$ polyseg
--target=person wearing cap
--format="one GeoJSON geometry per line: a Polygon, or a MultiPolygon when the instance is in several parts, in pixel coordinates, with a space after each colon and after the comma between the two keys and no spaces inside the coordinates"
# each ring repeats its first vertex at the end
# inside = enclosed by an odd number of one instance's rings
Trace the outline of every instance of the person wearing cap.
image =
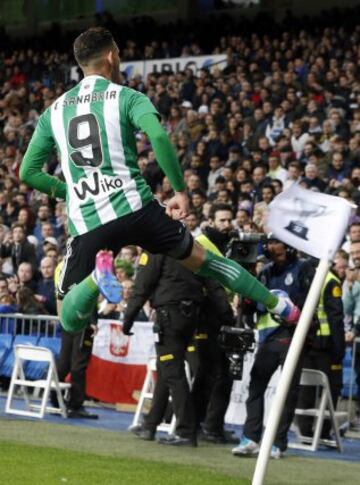
{"type": "Polygon", "coordinates": [[[184,108],[185,110],[190,109],[194,108],[193,107],[192,103],[189,101],[186,100],[181,103],[181,108],[184,108]]]}
{"type": "MultiPolygon", "coordinates": [[[[254,456],[258,454],[263,430],[264,402],[266,390],[272,376],[279,366],[283,366],[295,329],[295,325],[289,325],[280,320],[275,320],[271,314],[258,305],[257,310],[258,314],[257,327],[259,338],[259,346],[251,372],[249,395],[246,402],[246,417],[242,437],[238,446],[231,450],[234,456],[254,456]]],[[[264,254],[270,261],[259,274],[259,279],[270,288],[278,288],[288,294],[295,301],[299,308],[303,307],[308,292],[315,272],[313,265],[307,260],[300,260],[295,249],[276,239],[270,239],[264,246],[264,254]]],[[[302,356],[298,363],[294,374],[271,452],[271,456],[276,459],[282,457],[288,443],[287,434],[293,419],[297,401],[302,364],[302,356]]]]}
{"type": "Polygon", "coordinates": [[[58,243],[55,237],[51,236],[45,238],[43,244],[44,248],[46,247],[44,246],[50,245],[56,248],[58,248],[58,243]]]}

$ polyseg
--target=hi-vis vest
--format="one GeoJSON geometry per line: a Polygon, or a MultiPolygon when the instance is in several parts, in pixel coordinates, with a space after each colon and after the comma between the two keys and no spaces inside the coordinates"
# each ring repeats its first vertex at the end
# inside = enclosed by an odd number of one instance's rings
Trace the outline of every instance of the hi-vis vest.
{"type": "Polygon", "coordinates": [[[280,323],[274,319],[270,313],[266,313],[266,314],[260,316],[260,317],[257,323],[256,327],[259,333],[259,343],[263,343],[280,325],[280,323]]]}
{"type": "MultiPolygon", "coordinates": [[[[301,290],[299,283],[299,276],[303,263],[302,261],[297,260],[285,267],[284,271],[279,274],[273,274],[264,281],[262,281],[268,288],[273,289],[277,288],[287,292],[290,296],[295,295],[301,290]]],[[[257,329],[259,333],[259,343],[261,344],[281,326],[281,323],[274,319],[271,313],[268,312],[261,315],[260,316],[257,323],[257,329]]],[[[264,273],[268,273],[271,269],[273,262],[264,268],[264,273]]]]}
{"type": "Polygon", "coordinates": [[[218,248],[206,235],[202,234],[200,234],[200,235],[196,237],[196,241],[207,250],[219,256],[223,256],[219,249],[218,248]]]}
{"type": "Polygon", "coordinates": [[[317,330],[316,337],[329,337],[331,333],[329,322],[324,308],[324,293],[327,285],[331,280],[335,280],[341,287],[340,279],[330,272],[327,273],[321,292],[319,303],[317,309],[317,315],[319,323],[319,329],[317,330]]]}

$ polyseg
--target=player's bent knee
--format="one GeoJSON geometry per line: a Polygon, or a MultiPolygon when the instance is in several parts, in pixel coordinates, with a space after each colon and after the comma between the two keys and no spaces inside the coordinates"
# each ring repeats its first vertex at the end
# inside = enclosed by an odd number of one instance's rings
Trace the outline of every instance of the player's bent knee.
{"type": "Polygon", "coordinates": [[[193,271],[195,271],[199,269],[202,265],[206,259],[206,249],[196,241],[194,241],[191,253],[187,258],[181,261],[182,264],[187,268],[193,271]]]}
{"type": "Polygon", "coordinates": [[[74,307],[75,306],[68,303],[65,298],[61,309],[60,320],[62,328],[67,332],[72,333],[76,333],[81,331],[87,327],[90,322],[90,318],[91,314],[87,315],[83,315],[78,312],[74,307]]]}
{"type": "Polygon", "coordinates": [[[194,243],[193,237],[189,231],[185,231],[184,236],[182,240],[177,246],[166,252],[166,255],[173,258],[181,261],[185,260],[192,254],[194,243]]]}

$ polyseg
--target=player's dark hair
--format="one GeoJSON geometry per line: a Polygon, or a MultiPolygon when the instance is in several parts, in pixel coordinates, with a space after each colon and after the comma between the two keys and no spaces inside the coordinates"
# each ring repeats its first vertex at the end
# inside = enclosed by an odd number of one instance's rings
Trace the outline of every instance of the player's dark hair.
{"type": "Polygon", "coordinates": [[[85,66],[91,61],[96,59],[105,50],[111,49],[114,45],[114,40],[112,34],[106,29],[102,27],[92,27],[81,34],[75,39],[73,48],[75,58],[79,65],[85,66]]]}

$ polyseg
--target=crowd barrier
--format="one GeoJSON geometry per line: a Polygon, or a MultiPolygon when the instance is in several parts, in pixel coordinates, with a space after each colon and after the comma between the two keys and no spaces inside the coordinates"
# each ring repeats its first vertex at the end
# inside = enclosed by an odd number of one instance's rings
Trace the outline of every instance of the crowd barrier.
{"type": "MultiPolygon", "coordinates": [[[[104,402],[135,404],[137,400],[136,392],[141,390],[146,373],[146,366],[150,357],[155,354],[152,329],[152,322],[134,322],[134,335],[130,338],[123,334],[121,321],[101,319],[98,322],[98,330],[94,340],[93,353],[88,367],[87,382],[87,392],[89,396],[104,402]]],[[[11,348],[17,343],[28,342],[39,346],[40,338],[56,355],[60,350],[60,325],[58,317],[46,315],[27,315],[15,313],[16,314],[0,314],[0,375],[10,376],[13,359],[11,348]]],[[[228,410],[226,416],[226,421],[230,423],[243,424],[246,415],[245,404],[247,398],[251,367],[254,359],[254,354],[246,354],[244,361],[244,371],[242,381],[235,381],[228,410]]],[[[343,397],[348,398],[350,407],[353,396],[357,396],[356,377],[354,366],[355,350],[355,346],[360,344],[360,338],[356,338],[353,348],[348,347],[343,364],[343,397]]],[[[265,416],[275,391],[280,374],[279,370],[274,375],[268,386],[265,397],[265,416]]],[[[33,374],[38,376],[37,370],[33,374]]]]}

